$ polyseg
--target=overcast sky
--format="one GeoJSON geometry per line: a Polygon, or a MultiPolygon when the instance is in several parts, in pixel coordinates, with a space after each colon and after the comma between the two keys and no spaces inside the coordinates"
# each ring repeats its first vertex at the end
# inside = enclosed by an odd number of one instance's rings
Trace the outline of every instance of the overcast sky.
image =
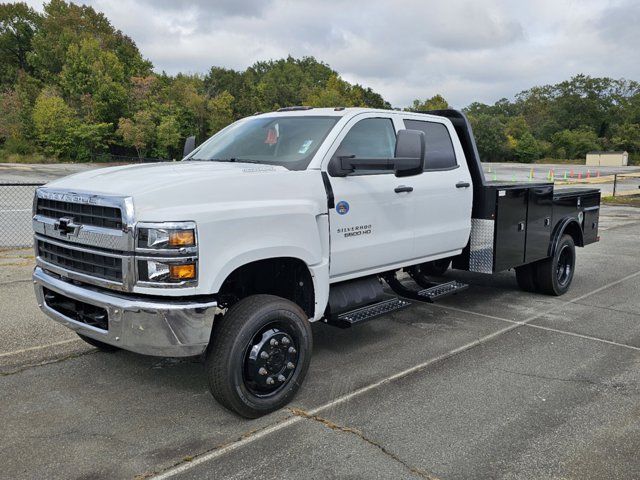
{"type": "MultiPolygon", "coordinates": [[[[475,0],[396,0],[322,0],[85,0],[84,2],[105,13],[115,26],[133,38],[144,56],[152,61],[157,71],[204,73],[213,65],[243,69],[258,60],[282,58],[290,54],[296,57],[311,55],[327,63],[347,80],[371,87],[396,106],[407,106],[415,98],[426,98],[440,92],[454,107],[463,107],[475,100],[492,103],[503,97],[511,98],[520,91],[536,85],[560,82],[578,73],[640,80],[640,0],[475,0]]],[[[41,0],[27,0],[40,9],[41,0]]]]}

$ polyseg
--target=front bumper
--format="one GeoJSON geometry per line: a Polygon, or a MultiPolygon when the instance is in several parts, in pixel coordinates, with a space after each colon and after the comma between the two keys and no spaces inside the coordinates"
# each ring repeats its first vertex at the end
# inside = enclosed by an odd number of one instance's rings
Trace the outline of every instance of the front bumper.
{"type": "Polygon", "coordinates": [[[220,312],[216,300],[198,302],[178,300],[170,301],[128,296],[115,292],[108,292],[87,286],[80,286],[50,275],[39,267],[35,268],[33,277],[38,305],[45,314],[80,334],[115,346],[141,354],[163,356],[195,356],[204,352],[209,341],[215,314],[220,312]],[[73,319],[55,310],[47,304],[44,292],[45,288],[71,299],[104,309],[108,316],[108,330],[104,330],[73,319]]]}

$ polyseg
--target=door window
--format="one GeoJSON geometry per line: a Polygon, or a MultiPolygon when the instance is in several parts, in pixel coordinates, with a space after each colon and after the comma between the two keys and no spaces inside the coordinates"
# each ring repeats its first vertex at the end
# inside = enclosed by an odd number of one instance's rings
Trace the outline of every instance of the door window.
{"type": "Polygon", "coordinates": [[[353,155],[357,158],[393,158],[395,153],[396,135],[394,126],[392,120],[388,118],[369,118],[360,121],[352,127],[342,141],[335,154],[337,156],[346,156],[353,155]]]}
{"type": "Polygon", "coordinates": [[[452,142],[447,127],[440,123],[405,119],[404,124],[407,129],[423,131],[425,134],[426,145],[425,166],[425,170],[430,170],[451,169],[457,166],[456,158],[452,142]]]}

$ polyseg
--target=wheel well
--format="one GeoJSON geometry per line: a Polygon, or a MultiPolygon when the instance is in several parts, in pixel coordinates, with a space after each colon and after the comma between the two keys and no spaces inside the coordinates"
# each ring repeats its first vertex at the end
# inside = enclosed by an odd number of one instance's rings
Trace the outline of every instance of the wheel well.
{"type": "Polygon", "coordinates": [[[313,282],[307,265],[301,259],[285,257],[279,257],[251,262],[236,269],[226,278],[219,291],[219,298],[221,305],[228,307],[240,300],[254,294],[270,294],[282,297],[292,301],[301,307],[309,317],[313,317],[315,308],[315,296],[313,282]]]}
{"type": "Polygon", "coordinates": [[[583,233],[581,228],[577,222],[572,221],[567,224],[561,234],[566,234],[570,235],[573,239],[576,246],[580,247],[584,247],[583,240],[583,233]]]}

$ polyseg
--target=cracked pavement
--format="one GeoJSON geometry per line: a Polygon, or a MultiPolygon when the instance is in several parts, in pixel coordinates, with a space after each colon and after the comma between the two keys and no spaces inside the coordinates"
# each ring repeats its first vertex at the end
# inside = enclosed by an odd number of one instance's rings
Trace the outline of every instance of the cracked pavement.
{"type": "Polygon", "coordinates": [[[638,252],[640,210],[623,207],[603,207],[600,243],[579,250],[573,289],[564,297],[555,298],[520,292],[510,271],[493,277],[453,271],[447,275],[470,284],[469,290],[433,305],[421,304],[346,331],[314,324],[315,349],[310,372],[298,396],[289,407],[257,420],[246,421],[222,409],[209,394],[203,366],[195,359],[163,359],[122,352],[111,354],[99,353],[38,312],[29,281],[29,252],[0,253],[4,269],[0,277],[0,459],[0,478],[198,478],[381,478],[451,479],[460,478],[561,478],[565,479],[640,478],[640,393],[640,256],[638,252]]]}

